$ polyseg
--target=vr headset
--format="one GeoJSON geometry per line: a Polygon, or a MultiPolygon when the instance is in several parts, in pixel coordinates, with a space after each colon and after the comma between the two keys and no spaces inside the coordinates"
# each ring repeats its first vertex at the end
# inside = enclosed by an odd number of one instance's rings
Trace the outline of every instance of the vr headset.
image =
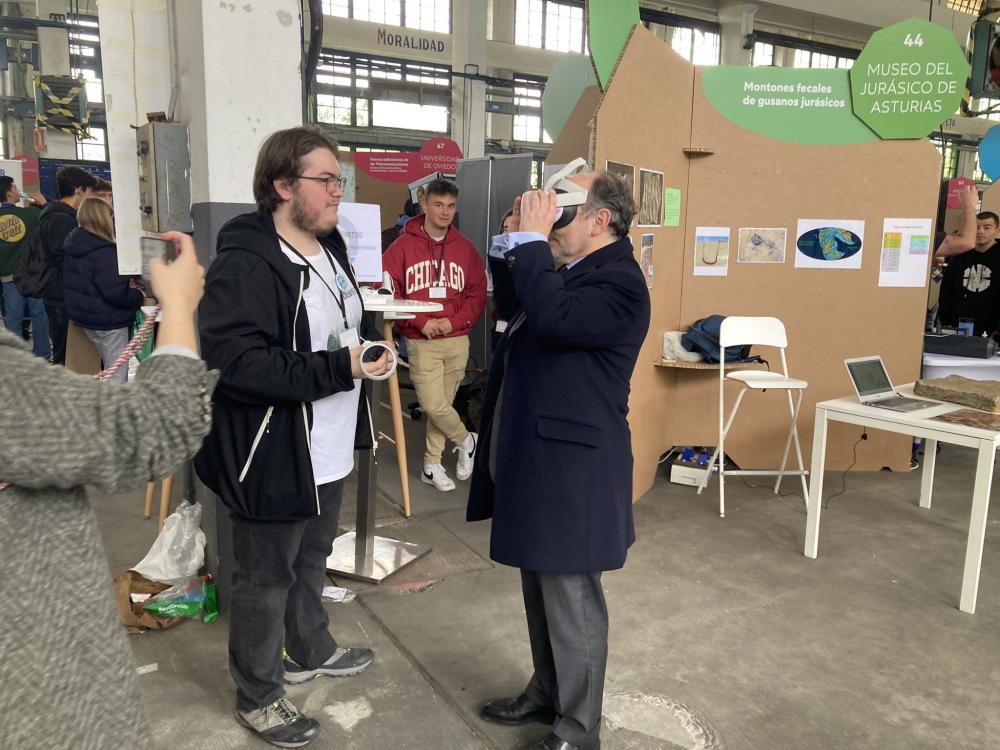
{"type": "Polygon", "coordinates": [[[569,177],[586,169],[588,163],[582,158],[576,158],[548,179],[544,185],[545,191],[554,190],[557,194],[556,200],[558,209],[556,220],[552,228],[560,229],[570,224],[575,217],[579,206],[585,204],[588,198],[588,191],[577,184],[569,180],[569,177]]]}

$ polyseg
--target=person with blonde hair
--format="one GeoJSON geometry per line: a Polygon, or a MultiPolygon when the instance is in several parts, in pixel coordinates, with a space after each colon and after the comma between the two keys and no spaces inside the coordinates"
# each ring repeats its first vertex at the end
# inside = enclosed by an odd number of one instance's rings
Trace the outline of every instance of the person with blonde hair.
{"type": "MultiPolygon", "coordinates": [[[[119,273],[117,250],[115,239],[113,209],[106,201],[99,198],[88,197],[82,200],[77,211],[79,226],[68,235],[64,244],[63,285],[68,318],[82,329],[98,350],[105,369],[116,360],[128,343],[128,328],[144,298],[144,293],[127,278],[119,273]]],[[[120,383],[127,382],[127,368],[121,367],[109,380],[120,383]]]]}

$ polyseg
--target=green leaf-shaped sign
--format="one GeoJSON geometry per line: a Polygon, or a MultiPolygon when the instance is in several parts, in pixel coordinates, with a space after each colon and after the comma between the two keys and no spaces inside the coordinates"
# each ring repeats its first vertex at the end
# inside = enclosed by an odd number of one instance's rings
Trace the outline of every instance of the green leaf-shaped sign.
{"type": "Polygon", "coordinates": [[[742,128],[780,140],[804,144],[827,145],[854,144],[877,140],[877,136],[856,117],[852,111],[847,70],[727,66],[705,67],[701,72],[704,92],[710,103],[725,117],[742,128]]]}
{"type": "Polygon", "coordinates": [[[590,52],[596,74],[602,90],[606,90],[618,61],[634,26],[640,21],[638,0],[587,0],[586,14],[590,52]]]}
{"type": "Polygon", "coordinates": [[[913,139],[925,136],[958,111],[969,72],[969,65],[961,48],[951,30],[918,18],[912,18],[875,32],[856,61],[850,73],[854,113],[883,139],[913,139]]]}

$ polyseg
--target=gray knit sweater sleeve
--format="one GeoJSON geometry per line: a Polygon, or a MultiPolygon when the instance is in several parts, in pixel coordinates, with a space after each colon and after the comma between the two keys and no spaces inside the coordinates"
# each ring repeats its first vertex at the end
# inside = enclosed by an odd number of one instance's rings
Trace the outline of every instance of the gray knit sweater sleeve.
{"type": "Polygon", "coordinates": [[[69,488],[90,485],[115,493],[141,487],[144,482],[166,476],[197,451],[210,426],[211,394],[218,377],[200,360],[174,355],[155,356],[141,363],[135,382],[125,385],[102,382],[48,364],[33,355],[16,337],[0,330],[0,480],[27,488],[69,488]]]}

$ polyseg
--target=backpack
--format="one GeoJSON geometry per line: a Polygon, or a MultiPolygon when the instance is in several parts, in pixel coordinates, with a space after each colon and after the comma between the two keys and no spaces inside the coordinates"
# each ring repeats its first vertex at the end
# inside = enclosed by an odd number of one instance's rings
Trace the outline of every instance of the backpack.
{"type": "MultiPolygon", "coordinates": [[[[712,315],[695,321],[681,338],[681,344],[689,351],[701,353],[706,361],[712,363],[719,363],[721,350],[720,343],[721,324],[726,317],[721,315],[712,315]]],[[[736,362],[750,360],[760,361],[760,357],[750,358],[750,345],[727,347],[726,352],[726,362],[736,362]]]]}
{"type": "Polygon", "coordinates": [[[54,270],[49,261],[49,256],[41,235],[41,230],[39,227],[25,238],[22,248],[22,257],[18,268],[13,275],[13,281],[18,291],[25,297],[42,297],[45,290],[54,279],[54,270]]]}

